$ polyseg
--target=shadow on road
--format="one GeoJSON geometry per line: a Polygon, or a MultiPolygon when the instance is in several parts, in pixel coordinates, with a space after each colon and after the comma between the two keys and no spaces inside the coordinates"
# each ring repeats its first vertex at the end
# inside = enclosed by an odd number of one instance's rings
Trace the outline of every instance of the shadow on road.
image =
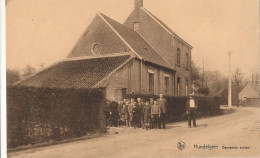
{"type": "Polygon", "coordinates": [[[183,126],[173,125],[166,125],[166,129],[169,129],[182,127],[183,126]]]}
{"type": "Polygon", "coordinates": [[[207,124],[200,124],[202,125],[197,125],[197,127],[207,127],[209,125],[207,124]]]}

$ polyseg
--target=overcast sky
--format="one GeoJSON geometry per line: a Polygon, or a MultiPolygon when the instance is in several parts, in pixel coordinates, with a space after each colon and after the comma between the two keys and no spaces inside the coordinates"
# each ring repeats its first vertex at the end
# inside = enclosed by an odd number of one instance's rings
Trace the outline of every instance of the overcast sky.
{"type": "MultiPolygon", "coordinates": [[[[228,57],[227,52],[232,50],[232,70],[238,67],[248,76],[260,69],[259,22],[259,0],[156,0],[144,0],[144,7],[154,14],[170,27],[173,31],[194,47],[192,51],[192,57],[196,64],[202,67],[202,60],[204,56],[205,70],[218,70],[226,75],[228,71],[228,57]]],[[[65,58],[78,40],[81,35],[93,19],[97,12],[101,12],[121,23],[123,23],[134,8],[134,0],[9,0],[6,7],[7,25],[7,68],[16,69],[20,69],[24,67],[28,64],[38,68],[43,63],[47,66],[65,58]]]]}

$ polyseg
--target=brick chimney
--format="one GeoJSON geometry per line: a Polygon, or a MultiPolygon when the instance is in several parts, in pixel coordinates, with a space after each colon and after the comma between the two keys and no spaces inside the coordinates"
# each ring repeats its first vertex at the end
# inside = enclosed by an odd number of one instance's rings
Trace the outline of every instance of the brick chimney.
{"type": "Polygon", "coordinates": [[[135,9],[137,10],[141,8],[142,6],[143,8],[143,0],[135,0],[135,9]]]}

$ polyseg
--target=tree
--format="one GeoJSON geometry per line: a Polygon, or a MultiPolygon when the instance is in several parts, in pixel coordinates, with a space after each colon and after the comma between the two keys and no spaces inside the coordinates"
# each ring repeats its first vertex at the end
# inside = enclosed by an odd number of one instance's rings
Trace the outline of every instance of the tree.
{"type": "Polygon", "coordinates": [[[36,69],[30,65],[26,65],[26,66],[23,71],[23,76],[24,78],[32,75],[36,73],[36,69]]]}
{"type": "Polygon", "coordinates": [[[195,89],[194,87],[196,93],[202,95],[204,95],[209,96],[207,95],[214,96],[223,94],[222,92],[226,87],[226,78],[218,71],[207,71],[201,72],[202,70],[201,68],[197,66],[192,62],[191,65],[191,78],[194,84],[195,89]]]}
{"type": "Polygon", "coordinates": [[[243,79],[243,75],[241,71],[239,70],[241,69],[236,68],[236,70],[234,74],[232,76],[232,84],[234,96],[235,97],[234,100],[235,102],[233,103],[237,105],[239,104],[238,95],[241,90],[242,90],[244,84],[243,79]]]}
{"type": "Polygon", "coordinates": [[[191,78],[193,82],[194,86],[193,84],[195,93],[205,95],[209,95],[209,89],[206,83],[206,85],[203,84],[204,80],[204,79],[201,73],[200,74],[201,68],[195,65],[193,61],[191,63],[191,78]]]}
{"type": "Polygon", "coordinates": [[[20,80],[20,75],[19,71],[15,70],[7,69],[6,72],[6,82],[7,86],[11,86],[12,85],[20,80]]]}

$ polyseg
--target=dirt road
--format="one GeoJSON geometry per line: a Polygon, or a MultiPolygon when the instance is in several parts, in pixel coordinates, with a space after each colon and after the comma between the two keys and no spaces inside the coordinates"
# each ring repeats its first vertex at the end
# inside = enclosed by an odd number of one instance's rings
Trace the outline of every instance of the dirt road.
{"type": "Polygon", "coordinates": [[[104,157],[122,158],[143,157],[185,157],[212,156],[217,157],[224,156],[228,156],[232,157],[237,156],[241,157],[248,156],[260,156],[260,108],[251,108],[239,107],[236,112],[226,115],[197,120],[197,128],[188,128],[186,122],[181,122],[168,125],[167,129],[163,130],[150,130],[134,129],[130,128],[126,129],[120,129],[119,134],[113,134],[107,135],[97,138],[64,144],[57,145],[17,152],[9,153],[7,157],[22,158],[81,158],[104,157]],[[184,142],[186,146],[182,151],[177,148],[177,143],[181,141],[184,142]]]}

